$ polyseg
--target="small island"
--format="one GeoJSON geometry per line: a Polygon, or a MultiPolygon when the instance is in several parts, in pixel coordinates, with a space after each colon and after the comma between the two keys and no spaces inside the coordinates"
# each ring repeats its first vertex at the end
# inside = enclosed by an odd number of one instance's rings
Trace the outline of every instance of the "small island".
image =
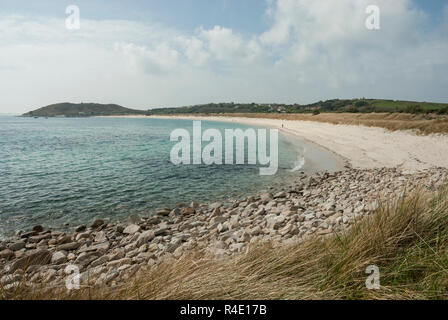
{"type": "Polygon", "coordinates": [[[52,104],[26,113],[21,116],[26,117],[81,117],[104,116],[138,115],[148,115],[148,111],[130,109],[114,104],[83,103],[77,104],[65,102],[65,103],[52,104]]]}

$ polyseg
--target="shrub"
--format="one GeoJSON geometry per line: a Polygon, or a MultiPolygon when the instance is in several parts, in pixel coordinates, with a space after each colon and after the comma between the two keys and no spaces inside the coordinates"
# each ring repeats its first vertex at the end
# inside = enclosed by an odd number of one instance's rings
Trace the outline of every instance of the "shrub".
{"type": "Polygon", "coordinates": [[[422,113],[424,112],[423,108],[419,105],[409,105],[411,106],[407,106],[407,108],[405,110],[406,114],[407,113],[415,114],[422,113]]]}
{"type": "Polygon", "coordinates": [[[355,106],[359,108],[359,107],[368,106],[369,106],[369,103],[368,102],[363,100],[360,100],[356,102],[355,105],[355,106]]]}
{"type": "Polygon", "coordinates": [[[436,113],[440,115],[447,114],[448,114],[448,106],[446,106],[438,110],[437,111],[436,113]]]}

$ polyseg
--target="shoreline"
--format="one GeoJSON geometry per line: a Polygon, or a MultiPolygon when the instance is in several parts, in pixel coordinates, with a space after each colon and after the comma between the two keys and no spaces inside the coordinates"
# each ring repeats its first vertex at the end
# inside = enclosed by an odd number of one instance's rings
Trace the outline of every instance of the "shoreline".
{"type": "Polygon", "coordinates": [[[79,269],[81,285],[85,288],[90,287],[116,289],[154,269],[165,262],[175,261],[194,253],[204,253],[211,259],[228,260],[237,255],[243,255],[256,244],[270,243],[275,247],[299,243],[315,237],[328,237],[346,230],[362,219],[373,214],[382,201],[394,201],[405,192],[410,193],[422,188],[428,192],[439,190],[447,177],[446,169],[436,168],[412,174],[403,172],[398,168],[354,169],[331,173],[317,173],[309,176],[301,175],[283,187],[282,191],[251,196],[228,203],[200,204],[194,202],[160,210],[152,217],[130,216],[127,222],[108,223],[98,218],[89,225],[81,225],[66,233],[42,228],[38,226],[0,243],[0,293],[13,292],[19,288],[26,290],[49,291],[59,290],[66,293],[67,267],[74,266],[79,269]]]}
{"type": "Polygon", "coordinates": [[[158,116],[137,116],[109,116],[113,118],[174,119],[231,122],[277,129],[285,134],[289,134],[307,143],[311,143],[335,154],[352,167],[362,169],[369,169],[385,167],[390,168],[398,167],[410,173],[434,167],[448,168],[448,135],[419,135],[409,131],[390,131],[382,128],[353,125],[337,125],[328,123],[297,120],[282,120],[262,118],[251,118],[220,116],[192,116],[188,115],[158,116]]]}
{"type": "MultiPolygon", "coordinates": [[[[212,259],[227,260],[237,255],[243,255],[256,243],[271,243],[275,246],[283,246],[302,242],[313,237],[328,237],[346,230],[363,218],[372,215],[382,201],[395,200],[405,192],[411,192],[420,188],[432,192],[441,188],[447,176],[446,168],[438,167],[425,168],[421,166],[418,170],[405,170],[404,166],[383,167],[380,162],[374,162],[369,168],[349,168],[333,173],[323,172],[307,175],[298,173],[296,177],[285,182],[281,189],[238,199],[229,198],[226,202],[203,204],[193,202],[159,210],[153,216],[145,217],[130,215],[127,221],[107,222],[97,218],[91,224],[78,226],[67,232],[48,230],[38,226],[0,242],[0,292],[14,291],[19,287],[29,290],[57,290],[66,291],[65,284],[67,277],[66,268],[73,265],[79,268],[81,285],[85,287],[104,287],[116,289],[130,280],[156,268],[165,261],[176,260],[195,252],[202,252],[212,259]]],[[[269,122],[256,120],[213,117],[193,117],[198,120],[213,121],[227,121],[276,128],[287,121],[269,122]]],[[[292,123],[287,123],[286,128],[291,127],[291,135],[303,140],[292,123]]],[[[335,153],[342,142],[332,140],[328,144],[335,153]]],[[[356,156],[348,159],[352,164],[357,162],[356,156]]],[[[365,133],[364,128],[358,128],[357,133],[365,133]]],[[[319,128],[320,123],[310,125],[319,128]]],[[[332,125],[334,130],[342,128],[332,125]]],[[[379,155],[371,154],[372,159],[379,155]]]]}

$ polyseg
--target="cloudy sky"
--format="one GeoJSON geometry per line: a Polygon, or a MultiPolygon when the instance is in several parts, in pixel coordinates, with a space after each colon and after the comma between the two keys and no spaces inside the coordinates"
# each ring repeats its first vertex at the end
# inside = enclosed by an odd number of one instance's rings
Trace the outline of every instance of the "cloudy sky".
{"type": "Polygon", "coordinates": [[[0,113],[22,113],[41,106],[63,101],[113,103],[140,109],[227,101],[257,102],[307,103],[325,99],[363,97],[448,102],[448,1],[444,0],[158,0],[59,1],[0,0],[0,113]],[[380,30],[369,30],[365,27],[366,9],[370,4],[380,7],[380,30]],[[73,4],[80,8],[80,30],[66,29],[66,7],[73,4]]]}

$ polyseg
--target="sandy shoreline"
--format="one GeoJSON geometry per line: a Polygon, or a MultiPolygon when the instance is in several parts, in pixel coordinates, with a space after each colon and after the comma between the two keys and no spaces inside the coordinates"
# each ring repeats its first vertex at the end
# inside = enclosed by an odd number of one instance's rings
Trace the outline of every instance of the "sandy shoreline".
{"type": "Polygon", "coordinates": [[[433,167],[441,167],[448,168],[448,135],[430,135],[424,136],[405,131],[390,131],[380,128],[349,125],[337,125],[308,121],[297,121],[255,118],[223,117],[213,116],[209,117],[201,116],[129,116],[129,118],[168,118],[228,122],[233,122],[279,129],[285,133],[295,136],[305,141],[311,142],[335,153],[348,161],[354,168],[362,168],[399,167],[406,171],[413,172],[433,167]]]}

